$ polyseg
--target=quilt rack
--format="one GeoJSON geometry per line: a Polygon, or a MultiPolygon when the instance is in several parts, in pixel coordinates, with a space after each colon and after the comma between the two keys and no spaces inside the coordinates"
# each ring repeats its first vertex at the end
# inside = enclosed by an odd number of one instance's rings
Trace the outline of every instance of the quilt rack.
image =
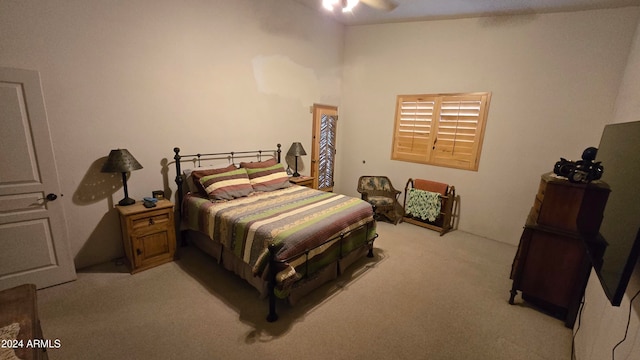
{"type": "Polygon", "coordinates": [[[406,184],[404,192],[404,200],[403,207],[405,211],[405,215],[402,219],[402,221],[440,232],[440,237],[451,230],[453,226],[453,221],[454,203],[456,199],[455,188],[453,185],[442,183],[421,179],[415,179],[410,178],[406,184]],[[434,216],[433,220],[423,219],[419,216],[413,215],[407,210],[409,200],[408,195],[412,189],[415,189],[432,193],[438,193],[437,201],[440,209],[438,214],[434,216]]]}

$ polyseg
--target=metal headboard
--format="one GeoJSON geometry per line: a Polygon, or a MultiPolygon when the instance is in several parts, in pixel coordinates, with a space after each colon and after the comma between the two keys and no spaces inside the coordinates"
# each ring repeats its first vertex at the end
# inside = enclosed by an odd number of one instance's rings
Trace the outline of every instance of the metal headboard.
{"type": "Polygon", "coordinates": [[[184,193],[183,190],[183,180],[181,166],[181,162],[193,162],[197,167],[201,167],[203,161],[218,160],[227,159],[231,163],[235,163],[236,160],[245,159],[257,159],[257,161],[262,161],[262,156],[274,156],[279,164],[281,161],[281,144],[277,144],[277,149],[273,150],[260,150],[233,152],[211,153],[202,153],[182,155],[180,153],[180,148],[176,146],[173,150],[175,154],[174,158],[176,169],[176,174],[175,181],[178,187],[176,204],[179,217],[182,213],[182,205],[184,193]]]}

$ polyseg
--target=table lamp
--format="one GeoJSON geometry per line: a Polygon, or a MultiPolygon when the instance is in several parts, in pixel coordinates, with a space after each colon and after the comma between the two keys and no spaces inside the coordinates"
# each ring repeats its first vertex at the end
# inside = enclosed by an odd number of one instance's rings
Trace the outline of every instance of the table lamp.
{"type": "Polygon", "coordinates": [[[114,150],[111,150],[107,160],[100,171],[106,173],[111,173],[118,172],[122,173],[122,179],[124,191],[124,198],[117,203],[122,206],[126,206],[134,204],[136,201],[128,196],[127,179],[127,172],[144,168],[141,164],[131,155],[127,149],[118,149],[114,150]]]}
{"type": "Polygon", "coordinates": [[[293,177],[299,177],[300,175],[298,172],[298,157],[300,156],[307,155],[301,143],[299,142],[294,142],[291,146],[287,153],[287,156],[294,156],[295,158],[295,171],[293,175],[293,177]]]}

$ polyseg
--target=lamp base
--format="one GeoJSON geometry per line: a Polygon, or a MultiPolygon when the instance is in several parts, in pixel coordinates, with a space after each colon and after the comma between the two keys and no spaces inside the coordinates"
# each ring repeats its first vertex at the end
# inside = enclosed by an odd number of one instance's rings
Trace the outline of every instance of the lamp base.
{"type": "Polygon", "coordinates": [[[136,201],[134,199],[127,197],[124,198],[118,202],[118,205],[123,206],[127,206],[135,204],[136,201]]]}
{"type": "Polygon", "coordinates": [[[298,172],[294,172],[292,176],[295,177],[300,177],[300,174],[298,172]]]}

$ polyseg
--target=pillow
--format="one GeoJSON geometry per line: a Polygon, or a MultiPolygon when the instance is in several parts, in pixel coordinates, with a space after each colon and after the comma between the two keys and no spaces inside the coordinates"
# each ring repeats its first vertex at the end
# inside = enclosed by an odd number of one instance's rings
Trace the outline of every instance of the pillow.
{"type": "Polygon", "coordinates": [[[241,162],[240,164],[240,168],[254,169],[257,168],[263,168],[271,166],[278,164],[277,160],[275,158],[271,158],[271,159],[263,161],[257,162],[241,162]]]}
{"type": "Polygon", "coordinates": [[[192,194],[196,194],[198,190],[196,186],[193,182],[192,180],[191,173],[195,170],[193,169],[186,169],[182,171],[183,173],[182,177],[183,179],[183,191],[184,193],[191,192],[192,194]]]}
{"type": "Polygon", "coordinates": [[[274,159],[263,161],[264,162],[242,163],[239,166],[246,169],[251,184],[254,191],[262,191],[266,192],[284,188],[290,187],[289,178],[284,169],[283,165],[279,163],[274,159]]]}
{"type": "Polygon", "coordinates": [[[192,194],[206,197],[207,193],[204,188],[200,182],[200,179],[204,176],[213,175],[235,170],[237,169],[232,163],[226,167],[222,168],[205,167],[185,170],[183,172],[185,173],[187,185],[192,194]]]}
{"type": "Polygon", "coordinates": [[[229,200],[249,195],[253,190],[247,174],[246,169],[235,169],[235,166],[234,169],[230,171],[213,174],[205,175],[199,178],[199,182],[206,192],[208,197],[215,200],[229,200]]]}
{"type": "MultiPolygon", "coordinates": [[[[182,170],[183,174],[183,193],[190,192],[195,195],[199,194],[199,189],[193,180],[192,176],[191,176],[194,171],[210,170],[215,168],[211,166],[207,166],[205,167],[190,168],[182,170]]],[[[206,195],[203,191],[202,196],[206,195]]]]}

